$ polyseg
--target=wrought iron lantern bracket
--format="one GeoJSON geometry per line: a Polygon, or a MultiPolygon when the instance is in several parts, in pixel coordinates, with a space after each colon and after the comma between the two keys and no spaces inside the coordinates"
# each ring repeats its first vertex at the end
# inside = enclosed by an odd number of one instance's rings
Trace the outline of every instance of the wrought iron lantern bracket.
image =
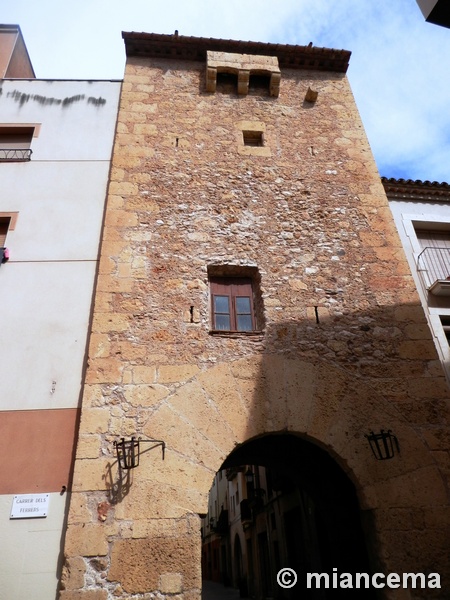
{"type": "Polygon", "coordinates": [[[386,431],[382,429],[379,434],[372,431],[369,435],[365,434],[365,436],[368,440],[373,454],[377,460],[385,460],[393,458],[396,450],[398,454],[400,451],[398,440],[396,436],[392,433],[390,429],[386,431]]]}
{"type": "Polygon", "coordinates": [[[153,447],[161,446],[162,452],[162,458],[164,461],[165,451],[165,442],[161,440],[136,438],[132,437],[129,441],[122,437],[119,441],[113,441],[116,450],[116,454],[119,466],[122,469],[127,470],[135,468],[139,465],[140,457],[140,444],[147,443],[153,444],[153,447]]]}

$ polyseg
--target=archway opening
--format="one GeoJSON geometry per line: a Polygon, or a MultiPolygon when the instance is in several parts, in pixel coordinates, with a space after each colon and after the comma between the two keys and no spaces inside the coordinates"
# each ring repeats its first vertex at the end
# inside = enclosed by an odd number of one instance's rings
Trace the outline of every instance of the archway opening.
{"type": "MultiPolygon", "coordinates": [[[[287,599],[306,598],[317,599],[340,598],[361,595],[361,589],[340,587],[340,574],[371,573],[357,496],[354,485],[333,458],[322,448],[294,434],[268,434],[247,442],[234,450],[225,461],[215,477],[209,496],[208,513],[202,523],[202,575],[204,580],[236,590],[236,597],[287,599]],[[299,578],[292,588],[283,588],[277,580],[277,574],[284,568],[293,569],[299,578]],[[313,578],[311,587],[307,587],[307,573],[328,574],[329,586],[323,577],[318,588],[313,578]]],[[[363,589],[364,598],[374,598],[370,589],[363,589]]],[[[209,600],[215,597],[205,591],[202,599],[209,600]]],[[[209,582],[203,589],[211,589],[209,582]]]]}

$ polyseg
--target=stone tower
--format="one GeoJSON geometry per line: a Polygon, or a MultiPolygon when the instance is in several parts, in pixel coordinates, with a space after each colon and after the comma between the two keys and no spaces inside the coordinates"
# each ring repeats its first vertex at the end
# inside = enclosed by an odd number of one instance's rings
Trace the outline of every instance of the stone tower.
{"type": "MultiPolygon", "coordinates": [[[[208,491],[219,468],[246,461],[245,449],[250,448],[253,461],[279,456],[280,470],[300,456],[310,470],[323,471],[322,501],[333,511],[333,498],[344,478],[354,490],[357,505],[351,517],[361,523],[371,572],[439,572],[442,589],[380,589],[381,598],[444,598],[449,582],[448,410],[449,392],[346,76],[350,52],[307,47],[186,37],[175,35],[124,33],[127,58],[107,202],[65,553],[66,563],[61,599],[159,598],[198,599],[201,591],[200,516],[207,512],[208,491]],[[119,468],[114,442],[142,437],[139,466],[129,470],[119,468]],[[373,432],[398,442],[391,460],[376,460],[366,436],[373,432]]],[[[301,481],[302,463],[294,464],[301,481]]]]}

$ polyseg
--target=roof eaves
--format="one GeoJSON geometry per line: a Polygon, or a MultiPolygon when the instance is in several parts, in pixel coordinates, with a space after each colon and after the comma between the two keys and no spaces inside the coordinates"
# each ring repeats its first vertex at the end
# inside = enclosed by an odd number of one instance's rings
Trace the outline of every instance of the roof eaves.
{"type": "Polygon", "coordinates": [[[347,73],[351,51],[315,47],[311,45],[305,46],[208,38],[181,36],[176,33],[170,35],[149,33],[121,32],[125,43],[127,57],[136,56],[206,61],[206,50],[274,56],[278,58],[280,67],[285,68],[331,71],[347,73]]]}
{"type": "Polygon", "coordinates": [[[450,185],[445,182],[415,180],[407,179],[399,179],[382,177],[381,180],[388,197],[397,199],[404,198],[420,200],[450,201],[450,185]]]}

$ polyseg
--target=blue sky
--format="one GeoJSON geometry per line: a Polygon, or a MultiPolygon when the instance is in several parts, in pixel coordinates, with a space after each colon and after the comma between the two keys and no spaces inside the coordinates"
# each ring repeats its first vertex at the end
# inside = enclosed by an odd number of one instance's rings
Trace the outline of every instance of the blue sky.
{"type": "Polygon", "coordinates": [[[124,71],[125,55],[121,31],[172,33],[177,29],[183,35],[306,45],[311,41],[315,46],[350,50],[352,54],[348,76],[381,176],[450,182],[450,70],[447,64],[450,53],[450,30],[426,23],[415,0],[167,0],[162,1],[148,0],[80,0],[76,2],[15,0],[2,8],[1,22],[20,25],[38,78],[85,79],[121,79],[124,71]]]}

